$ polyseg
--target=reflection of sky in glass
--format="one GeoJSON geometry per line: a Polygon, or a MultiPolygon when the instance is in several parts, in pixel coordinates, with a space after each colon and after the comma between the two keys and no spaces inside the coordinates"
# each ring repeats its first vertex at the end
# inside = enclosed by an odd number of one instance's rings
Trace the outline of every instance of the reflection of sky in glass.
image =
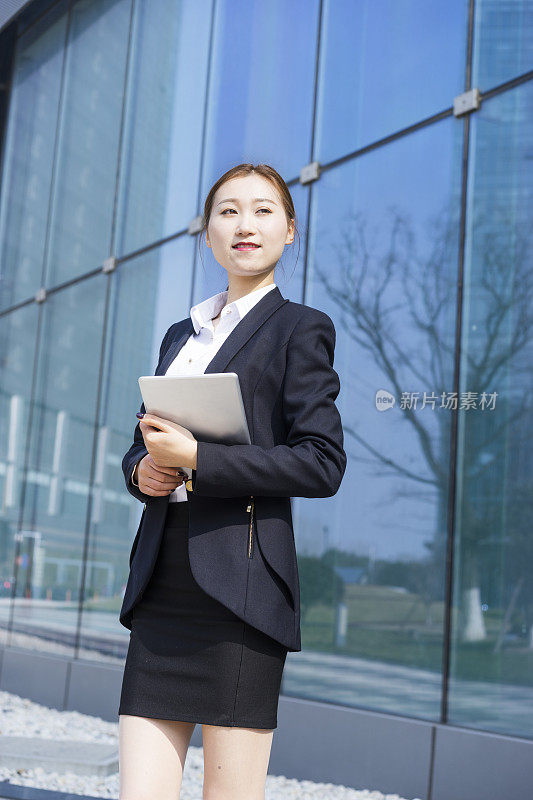
{"type": "Polygon", "coordinates": [[[46,285],[55,285],[97,267],[110,253],[116,183],[116,167],[120,144],[120,127],[130,14],[130,0],[97,0],[92,3],[73,4],[70,14],[56,147],[56,160],[50,212],[48,249],[46,255],[46,285]]]}
{"type": "Polygon", "coordinates": [[[51,12],[19,39],[14,65],[1,176],[0,219],[0,310],[31,297],[42,283],[43,256],[47,229],[48,204],[42,200],[49,195],[52,170],[66,23],[65,4],[59,3],[51,12]]]}
{"type": "Polygon", "coordinates": [[[271,0],[267,3],[233,0],[229,3],[218,3],[216,10],[214,51],[209,92],[207,154],[202,190],[204,194],[212,183],[231,166],[244,161],[269,163],[288,181],[298,175],[302,165],[309,160],[311,130],[318,5],[317,0],[308,0],[304,3],[288,3],[283,0],[271,0]]]}
{"type": "MultiPolygon", "coordinates": [[[[192,259],[193,249],[196,243],[196,238],[185,236],[174,240],[156,251],[157,263],[157,269],[152,279],[156,281],[157,291],[154,306],[151,312],[151,319],[147,321],[147,330],[153,329],[154,334],[153,356],[154,370],[157,363],[160,345],[165,334],[170,325],[188,316],[190,304],[192,276],[190,266],[192,259]]],[[[138,288],[141,295],[143,288],[142,281],[138,288]]]]}
{"type": "Polygon", "coordinates": [[[350,152],[452,106],[454,96],[464,91],[468,0],[381,0],[335,1],[325,2],[325,22],[322,34],[322,61],[320,75],[316,159],[326,162],[350,152]]]}
{"type": "Polygon", "coordinates": [[[177,3],[172,0],[158,0],[158,3],[136,3],[134,9],[135,18],[124,128],[118,216],[120,221],[116,250],[120,255],[137,249],[186,227],[196,213],[197,189],[201,163],[202,138],[212,5],[211,0],[177,3]]]}

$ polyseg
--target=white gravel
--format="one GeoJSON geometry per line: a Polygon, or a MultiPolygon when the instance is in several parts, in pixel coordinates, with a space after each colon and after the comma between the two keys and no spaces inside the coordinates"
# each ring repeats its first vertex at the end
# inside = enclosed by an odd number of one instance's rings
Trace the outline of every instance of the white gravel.
{"type": "MultiPolygon", "coordinates": [[[[75,740],[116,744],[118,750],[118,724],[74,711],[59,711],[7,692],[0,690],[0,735],[36,737],[59,740],[75,740]]],[[[14,784],[105,798],[119,798],[119,772],[106,777],[82,776],[69,772],[61,773],[45,771],[41,768],[31,769],[13,769],[0,767],[0,780],[8,780],[14,784]]],[[[384,794],[378,791],[359,790],[329,783],[316,783],[277,776],[267,775],[265,800],[356,800],[408,800],[397,794],[384,794]]],[[[185,764],[180,800],[201,800],[203,777],[203,748],[190,745],[185,764]]]]}

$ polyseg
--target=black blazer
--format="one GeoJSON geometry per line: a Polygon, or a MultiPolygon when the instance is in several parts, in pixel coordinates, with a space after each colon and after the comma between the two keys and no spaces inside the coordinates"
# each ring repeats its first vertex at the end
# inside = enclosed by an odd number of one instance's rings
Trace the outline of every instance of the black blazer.
{"type": "MultiPolygon", "coordinates": [[[[342,423],[335,401],[341,386],[334,366],[335,328],[329,316],[320,310],[285,299],[277,286],[263,296],[230,333],[204,372],[236,372],[239,378],[252,445],[230,445],[198,441],[197,468],[192,474],[192,491],[187,490],[189,509],[189,556],[192,573],[199,586],[241,618],[287,647],[289,651],[301,651],[299,582],[290,497],[331,497],[337,492],[346,468],[342,423]]],[[[135,463],[148,452],[137,423],[133,443],[123,459],[122,466],[128,491],[145,504],[130,556],[130,571],[119,619],[130,630],[132,609],[143,593],[153,571],[164,525],[169,496],[152,497],[134,486],[130,480],[135,463]]],[[[194,329],[190,317],[171,325],[163,340],[156,375],[163,375],[194,329]]]]}

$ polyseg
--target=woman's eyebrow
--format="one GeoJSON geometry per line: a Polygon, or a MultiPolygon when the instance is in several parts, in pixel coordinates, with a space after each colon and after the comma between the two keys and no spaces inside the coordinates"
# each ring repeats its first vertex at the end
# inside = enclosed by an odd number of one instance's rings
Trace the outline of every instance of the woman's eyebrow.
{"type": "MultiPolygon", "coordinates": [[[[252,202],[267,202],[275,204],[277,203],[275,201],[268,198],[254,198],[252,202]]],[[[226,202],[233,202],[237,203],[240,201],[236,198],[227,198],[216,204],[219,205],[226,202]]]]}

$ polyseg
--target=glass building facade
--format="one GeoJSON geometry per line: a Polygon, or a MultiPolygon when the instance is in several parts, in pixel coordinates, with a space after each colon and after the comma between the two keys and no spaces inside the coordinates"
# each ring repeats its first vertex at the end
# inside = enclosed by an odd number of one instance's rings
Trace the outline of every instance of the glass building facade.
{"type": "Polygon", "coordinates": [[[130,633],[118,623],[131,545],[143,506],[126,491],[120,461],[130,445],[141,399],[136,378],[154,371],[163,334],[172,323],[187,316],[191,305],[226,287],[226,274],[195,231],[208,189],[223,172],[239,162],[270,163],[285,177],[295,201],[299,234],[275,270],[282,295],[328,312],[337,327],[335,367],[342,379],[338,405],[343,420],[348,464],[341,488],[333,498],[292,500],[302,599],[302,652],[287,655],[282,696],[390,715],[533,741],[533,222],[533,0],[299,0],[294,2],[242,0],[43,0],[29,4],[2,31],[4,83],[8,87],[3,118],[0,207],[0,646],[20,652],[121,667],[130,633]]]}

